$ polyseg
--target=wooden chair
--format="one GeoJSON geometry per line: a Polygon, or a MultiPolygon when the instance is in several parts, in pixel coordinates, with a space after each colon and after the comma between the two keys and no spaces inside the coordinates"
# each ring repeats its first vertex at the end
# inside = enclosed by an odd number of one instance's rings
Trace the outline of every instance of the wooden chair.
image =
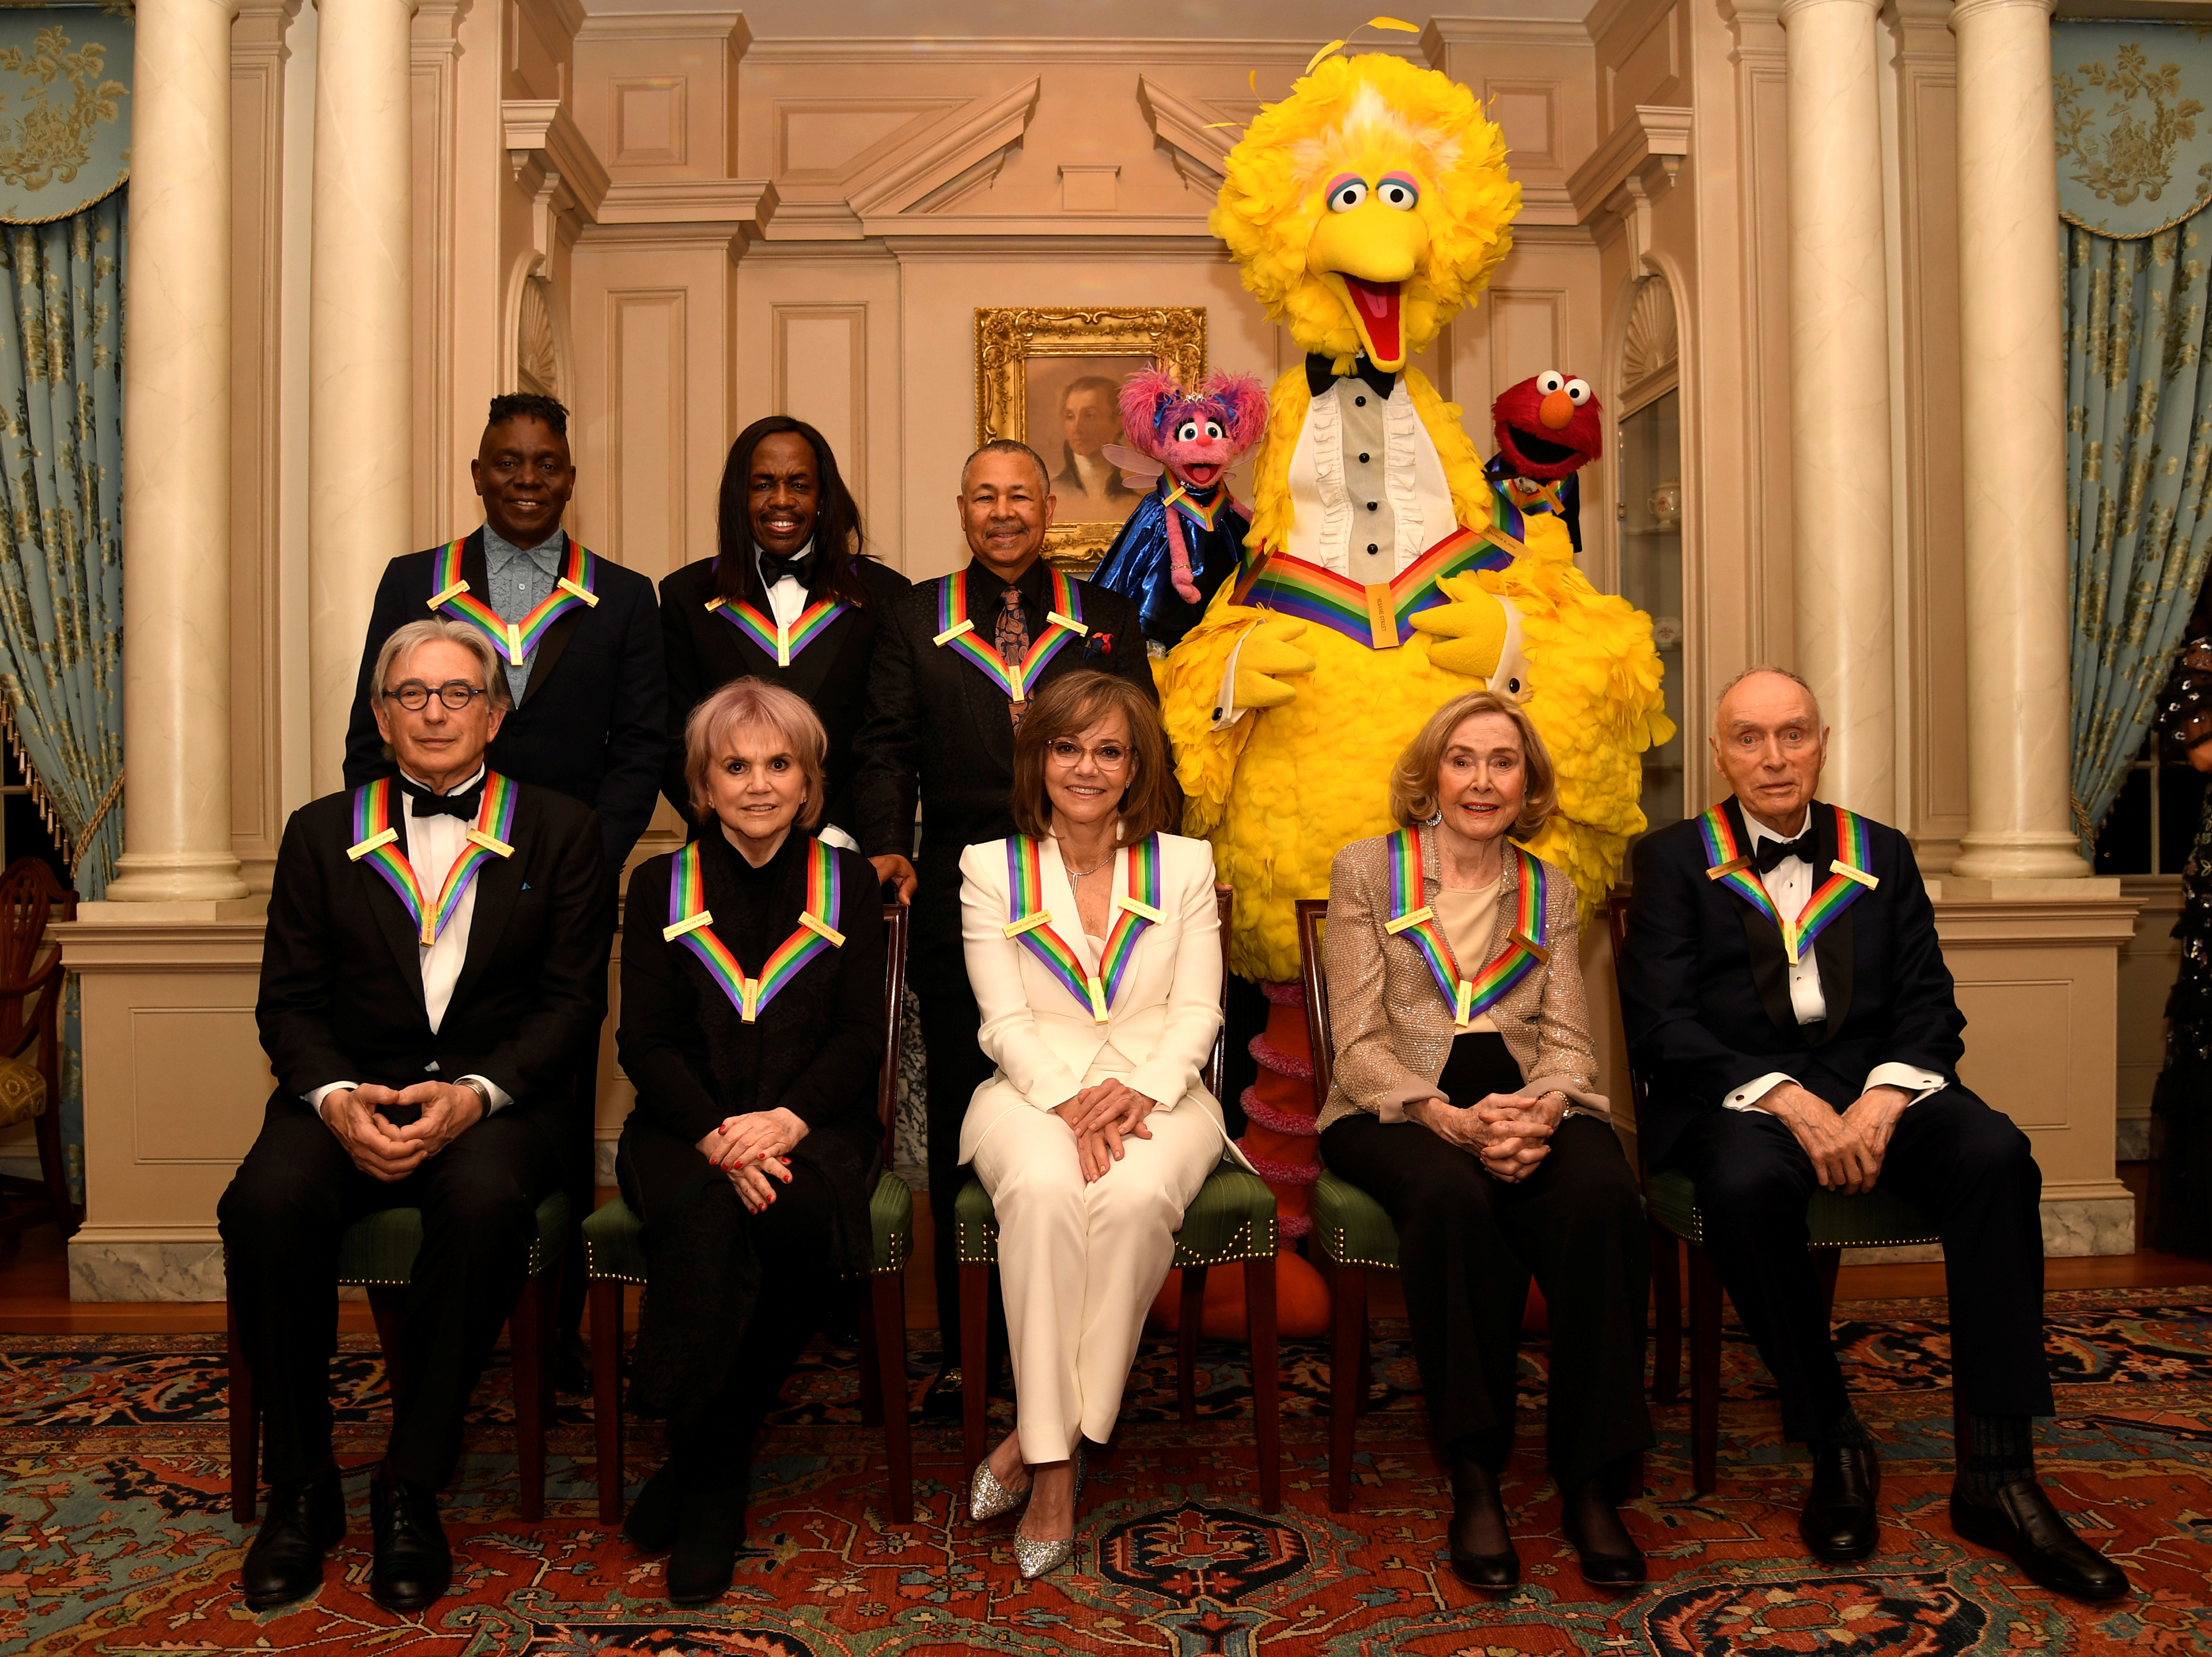
{"type": "MultiPolygon", "coordinates": [[[[1644,1190],[1651,1247],[1655,1335],[1653,1396],[1660,1403],[1672,1403],[1678,1395],[1680,1366],[1681,1283],[1680,1245],[1687,1245],[1690,1296],[1692,1493],[1703,1495],[1716,1489],[1723,1289],[1704,1241],[1703,1220],[1693,1181],[1677,1170],[1650,1173],[1644,1162],[1641,1129],[1646,1109],[1646,1077],[1632,1062],[1628,1079],[1638,1129],[1636,1168],[1644,1190]]],[[[1832,1319],[1841,1252],[1845,1247],[1900,1247],[1941,1241],[1936,1230],[1917,1209],[1896,1194],[1879,1190],[1856,1197],[1816,1189],[1808,1208],[1808,1247],[1815,1255],[1825,1318],[1832,1319]]],[[[1615,962],[1626,944],[1629,895],[1617,889],[1607,905],[1615,962]]],[[[1960,1445],[1971,1444],[1970,1415],[1954,1375],[1954,1433],[1960,1445]]]]}
{"type": "MultiPolygon", "coordinates": [[[[1177,1367],[1180,1414],[1184,1424],[1195,1423],[1195,1361],[1206,1273],[1212,1266],[1243,1265],[1261,1507],[1270,1512],[1279,1507],[1279,1371],[1276,1290],[1276,1211],[1273,1192],[1255,1176],[1227,1161],[1212,1171],[1186,1211],[1171,1265],[1182,1272],[1177,1367]]],[[[989,1195],[972,1176],[957,1193],[954,1218],[961,1281],[961,1361],[963,1374],[963,1490],[983,1456],[988,1396],[986,1341],[991,1278],[997,1259],[998,1231],[989,1195]]],[[[1216,885],[1224,971],[1224,1016],[1233,890],[1216,885]]],[[[1225,1069],[1225,1022],[1200,1080],[1218,1098],[1225,1069]]]]}
{"type": "MultiPolygon", "coordinates": [[[[556,1192],[538,1204],[526,1279],[508,1320],[522,1518],[533,1523],[544,1516],[545,1424],[551,1404],[551,1349],[558,1264],[568,1236],[569,1208],[566,1196],[556,1192]]],[[[396,1402],[400,1388],[400,1322],[404,1295],[422,1236],[421,1210],[394,1207],[372,1213],[349,1227],[341,1237],[336,1284],[365,1287],[378,1333],[390,1397],[396,1402]]],[[[226,1321],[233,1517],[243,1526],[254,1519],[258,1490],[259,1408],[252,1373],[242,1350],[234,1304],[226,1296],[226,1321]]]]}
{"type": "Polygon", "coordinates": [[[59,946],[46,938],[46,926],[57,909],[64,920],[75,920],[78,895],[61,886],[44,860],[27,856],[0,871],[0,1128],[32,1120],[42,1178],[38,1181],[0,1176],[0,1203],[15,1211],[0,1213],[0,1236],[12,1241],[29,1228],[52,1221],[66,1238],[78,1229],[83,1211],[69,1199],[60,1138],[61,1059],[59,1022],[64,971],[59,946]]]}
{"type": "MultiPolygon", "coordinates": [[[[884,1427],[888,1456],[890,1512],[896,1523],[910,1523],[913,1517],[911,1434],[908,1407],[903,1272],[913,1247],[913,1207],[910,1190],[891,1169],[895,1138],[900,1015],[906,980],[910,911],[902,904],[884,907],[888,958],[884,1008],[888,1038],[878,1077],[878,1106],[883,1134],[883,1165],[870,1201],[873,1253],[866,1282],[869,1304],[860,1321],[860,1407],[865,1425],[884,1427]]],[[[599,1518],[611,1527],[623,1518],[624,1447],[621,1371],[626,1284],[647,1284],[647,1259],[641,1240],[643,1223],[618,1196],[602,1205],[582,1224],[590,1300],[599,1518]]]]}

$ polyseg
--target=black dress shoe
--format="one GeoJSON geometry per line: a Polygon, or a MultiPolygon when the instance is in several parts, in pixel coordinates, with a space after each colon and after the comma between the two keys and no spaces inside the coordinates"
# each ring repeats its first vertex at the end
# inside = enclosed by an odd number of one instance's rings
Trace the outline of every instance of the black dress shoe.
{"type": "Polygon", "coordinates": [[[1454,1495],[1454,1514],[1447,1533],[1449,1563],[1454,1574],[1471,1587],[1493,1591],[1513,1588],[1519,1581],[1520,1566],[1493,1475],[1478,1464],[1457,1460],[1449,1470],[1454,1495]],[[1503,1552],[1479,1552],[1472,1533],[1486,1531],[1503,1540],[1503,1552]]]}
{"type": "Polygon", "coordinates": [[[963,1417],[964,1391],[963,1372],[958,1365],[943,1368],[930,1382],[921,1399],[920,1411],[923,1421],[957,1424],[963,1417]]]}
{"type": "Polygon", "coordinates": [[[407,1611],[425,1608],[446,1593],[451,1580],[451,1553],[437,1514],[435,1492],[425,1485],[380,1475],[372,1484],[371,1500],[374,1545],[370,1593],[375,1603],[389,1611],[407,1611]]]}
{"type": "Polygon", "coordinates": [[[337,1471],[332,1466],[319,1473],[272,1487],[264,1519],[242,1563],[241,1585],[246,1605],[258,1611],[291,1603],[313,1593],[322,1585],[325,1553],[343,1539],[345,1529],[344,1503],[337,1471]]]}
{"type": "Polygon", "coordinates": [[[1645,1558],[1621,1523],[1601,1478],[1593,1478],[1562,1496],[1562,1527],[1564,1534],[1577,1551],[1580,1570],[1587,1584],[1596,1587],[1627,1587],[1643,1584],[1648,1578],[1645,1558]]]}
{"type": "Polygon", "coordinates": [[[2084,1601],[2106,1601],[2128,1594],[2130,1586],[2123,1570],[2075,1536],[2039,1481],[2031,1477],[2004,1484],[1991,1498],[1973,1498],[1954,1488],[1950,1501],[1950,1519],[1954,1532],[1965,1540],[2009,1555],[2032,1581],[2054,1593],[2084,1601]]]}
{"type": "Polygon", "coordinates": [[[1874,1448],[1832,1446],[1814,1449],[1813,1478],[1800,1517],[1800,1534],[1814,1558],[1826,1563],[1844,1563],[1863,1559],[1875,1552],[1878,1540],[1877,1499],[1880,1485],[1879,1461],[1874,1448]]]}
{"type": "Polygon", "coordinates": [[[665,1570],[666,1595],[673,1605],[693,1606],[714,1603],[729,1589],[737,1557],[743,1542],[746,1486],[741,1482],[713,1491],[686,1490],[678,1500],[676,1539],[665,1570]]]}
{"type": "Polygon", "coordinates": [[[650,1553],[665,1551],[672,1546],[677,1535],[678,1506],[682,1492],[680,1474],[672,1459],[650,1477],[631,1505],[623,1523],[623,1534],[641,1551],[650,1553]]]}

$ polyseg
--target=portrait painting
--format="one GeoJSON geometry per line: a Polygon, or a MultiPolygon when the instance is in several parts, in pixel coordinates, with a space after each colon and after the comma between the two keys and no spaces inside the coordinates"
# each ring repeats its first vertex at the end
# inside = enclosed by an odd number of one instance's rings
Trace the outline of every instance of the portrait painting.
{"type": "Polygon", "coordinates": [[[1155,366],[1150,356],[1034,357],[1028,361],[1025,392],[1027,440],[1047,461],[1057,519],[1069,523],[1121,525],[1141,493],[1126,485],[1120,468],[1103,452],[1107,446],[1124,443],[1118,411],[1120,385],[1127,376],[1155,366]]]}

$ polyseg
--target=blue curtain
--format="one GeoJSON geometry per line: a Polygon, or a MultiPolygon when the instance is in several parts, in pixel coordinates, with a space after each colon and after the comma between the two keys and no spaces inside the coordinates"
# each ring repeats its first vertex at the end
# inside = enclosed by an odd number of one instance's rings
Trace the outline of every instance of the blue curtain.
{"type": "Polygon", "coordinates": [[[2212,206],[2152,234],[2123,240],[2068,223],[2066,256],[2069,570],[2073,609],[2071,680],[2073,812],[2086,856],[2141,747],[2212,555],[2212,364],[2208,364],[2208,255],[2212,255],[2212,206]]]}
{"type": "MultiPolygon", "coordinates": [[[[70,858],[77,891],[96,900],[113,874],[122,845],[122,333],[127,191],[117,191],[93,206],[51,224],[0,226],[0,264],[15,302],[0,309],[0,689],[34,786],[70,858]]],[[[72,1184],[81,1199],[82,1095],[75,980],[64,993],[65,1068],[61,1123],[72,1184]]]]}

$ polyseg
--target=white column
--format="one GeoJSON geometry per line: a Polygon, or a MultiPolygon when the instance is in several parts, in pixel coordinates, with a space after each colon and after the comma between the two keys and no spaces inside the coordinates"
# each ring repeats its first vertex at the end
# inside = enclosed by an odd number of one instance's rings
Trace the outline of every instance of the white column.
{"type": "Polygon", "coordinates": [[[129,641],[125,654],[125,852],[106,897],[118,902],[223,901],[247,895],[231,846],[229,582],[231,391],[231,27],[238,0],[146,0],[139,6],[128,230],[131,253],[125,330],[125,586],[129,641]]]}
{"type": "Polygon", "coordinates": [[[2081,878],[2090,875],[2071,824],[2063,319],[2048,0],[1960,0],[1950,18],[1957,45],[1963,497],[1967,618],[1969,825],[1953,875],[1972,879],[2081,878]]]}
{"type": "Polygon", "coordinates": [[[1816,689],[1832,733],[1823,796],[1882,821],[1894,821],[1896,728],[1887,285],[1876,0],[1784,0],[1779,14],[1787,38],[1792,515],[1796,666],[1816,689]]]}
{"type": "Polygon", "coordinates": [[[311,780],[316,795],[338,789],[358,667],[378,580],[390,558],[411,550],[410,223],[410,24],[416,0],[320,0],[318,21],[310,311],[310,430],[309,434],[311,780]]]}

